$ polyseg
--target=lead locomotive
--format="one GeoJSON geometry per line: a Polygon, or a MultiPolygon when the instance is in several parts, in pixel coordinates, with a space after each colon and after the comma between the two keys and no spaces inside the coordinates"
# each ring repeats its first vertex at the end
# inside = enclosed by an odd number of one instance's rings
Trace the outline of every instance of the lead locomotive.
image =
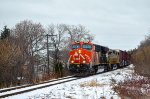
{"type": "Polygon", "coordinates": [[[69,53],[68,67],[71,72],[75,74],[80,74],[78,73],[87,74],[95,74],[97,72],[98,68],[103,66],[105,71],[107,71],[112,70],[115,65],[118,68],[122,66],[123,66],[129,65],[130,58],[128,53],[124,51],[118,50],[112,50],[107,47],[106,47],[99,45],[94,44],[91,42],[74,42],[72,45],[72,47],[69,53]]]}

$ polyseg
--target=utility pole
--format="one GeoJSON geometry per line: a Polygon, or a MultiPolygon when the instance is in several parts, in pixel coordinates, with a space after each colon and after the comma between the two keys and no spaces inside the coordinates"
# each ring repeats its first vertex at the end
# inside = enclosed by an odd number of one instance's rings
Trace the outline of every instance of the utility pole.
{"type": "Polygon", "coordinates": [[[51,35],[47,34],[46,37],[47,35],[47,60],[48,72],[47,72],[49,76],[50,71],[49,64],[49,42],[48,37],[51,36],[49,37],[56,36],[58,35],[51,35]]]}

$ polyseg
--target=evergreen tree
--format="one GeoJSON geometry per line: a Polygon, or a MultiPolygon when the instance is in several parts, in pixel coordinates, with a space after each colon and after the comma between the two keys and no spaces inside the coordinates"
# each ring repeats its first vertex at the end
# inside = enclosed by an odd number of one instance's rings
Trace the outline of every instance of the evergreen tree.
{"type": "Polygon", "coordinates": [[[4,26],[4,28],[2,32],[1,33],[1,39],[5,39],[5,38],[9,37],[10,33],[10,29],[8,28],[6,27],[8,26],[4,26]]]}

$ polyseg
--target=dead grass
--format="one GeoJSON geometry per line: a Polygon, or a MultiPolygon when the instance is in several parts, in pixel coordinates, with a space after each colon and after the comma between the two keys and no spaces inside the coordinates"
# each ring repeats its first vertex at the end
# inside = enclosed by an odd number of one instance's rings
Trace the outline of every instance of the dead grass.
{"type": "Polygon", "coordinates": [[[101,99],[105,99],[107,98],[103,96],[101,97],[99,98],[101,99]]]}
{"type": "Polygon", "coordinates": [[[122,99],[126,99],[128,97],[132,99],[150,99],[150,80],[147,78],[142,77],[144,78],[138,78],[137,80],[137,77],[133,77],[133,78],[129,80],[129,79],[119,83],[118,84],[113,86],[114,91],[118,93],[122,99]]]}
{"type": "Polygon", "coordinates": [[[98,80],[93,80],[91,81],[86,83],[82,83],[81,82],[80,87],[101,87],[105,85],[107,84],[102,84],[98,82],[96,81],[98,80]]]}
{"type": "Polygon", "coordinates": [[[76,99],[71,96],[66,96],[66,98],[72,99],[76,99]]]}

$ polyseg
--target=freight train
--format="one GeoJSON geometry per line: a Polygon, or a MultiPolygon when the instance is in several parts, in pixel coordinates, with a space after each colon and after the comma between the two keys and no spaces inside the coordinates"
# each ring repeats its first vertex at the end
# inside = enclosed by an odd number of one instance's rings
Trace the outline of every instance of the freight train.
{"type": "Polygon", "coordinates": [[[113,69],[114,67],[118,68],[129,65],[130,63],[130,56],[126,51],[118,50],[114,50],[110,49],[107,47],[95,44],[94,44],[91,42],[74,42],[72,45],[71,49],[69,53],[68,66],[70,72],[74,74],[82,74],[86,75],[89,74],[93,74],[97,73],[98,69],[101,67],[105,68],[104,69],[104,71],[109,71],[113,69]]]}

